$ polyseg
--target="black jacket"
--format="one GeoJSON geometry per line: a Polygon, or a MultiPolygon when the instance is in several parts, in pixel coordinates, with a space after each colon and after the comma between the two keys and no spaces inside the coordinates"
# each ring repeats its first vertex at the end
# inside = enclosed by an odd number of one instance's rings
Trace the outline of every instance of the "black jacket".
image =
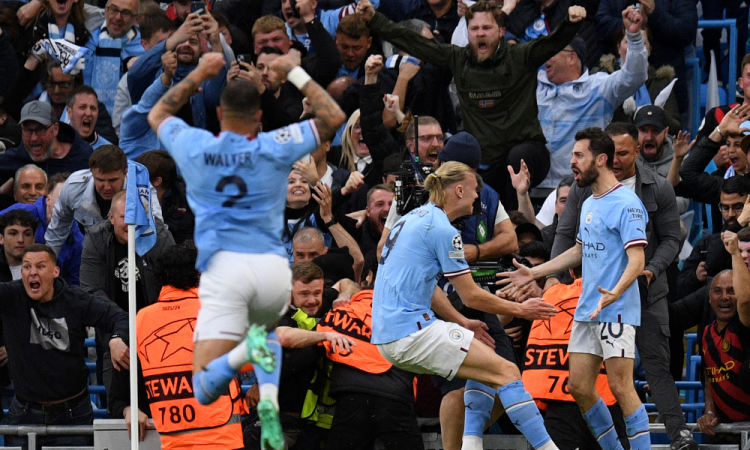
{"type": "MultiPolygon", "coordinates": [[[[685,159],[679,172],[681,179],[680,187],[682,196],[688,197],[698,202],[714,205],[718,205],[720,202],[721,187],[724,179],[705,172],[705,169],[718,152],[721,144],[713,141],[707,137],[702,137],[694,146],[689,156],[685,159]]],[[[750,173],[743,175],[750,178],[750,173]]]]}
{"type": "Polygon", "coordinates": [[[393,137],[382,121],[382,113],[384,106],[378,84],[362,85],[360,92],[360,110],[361,114],[360,119],[363,139],[367,146],[373,161],[379,161],[381,165],[381,177],[382,175],[382,161],[392,154],[398,153],[402,151],[402,147],[393,137]]]}
{"type": "MultiPolygon", "coordinates": [[[[301,414],[306,394],[317,367],[318,360],[325,355],[324,348],[320,345],[301,348],[284,348],[279,388],[279,409],[281,413],[301,414]]],[[[279,326],[287,326],[293,328],[299,328],[298,324],[292,317],[296,311],[291,307],[280,321],[279,326]]]]}
{"type": "Polygon", "coordinates": [[[451,6],[447,13],[438,18],[433,11],[429,4],[426,0],[421,0],[418,6],[407,13],[406,19],[418,19],[427,23],[433,33],[437,33],[440,37],[441,41],[447,43],[451,42],[452,35],[460,20],[457,10],[458,1],[451,2],[451,6]]]}
{"type": "MultiPolygon", "coordinates": [[[[6,258],[5,253],[0,246],[0,282],[9,282],[14,281],[6,258]]],[[[0,369],[0,386],[6,386],[11,382],[8,364],[0,369]]],[[[0,347],[5,346],[5,343],[3,335],[3,328],[1,320],[0,323],[0,347]]]]}
{"type": "MultiPolygon", "coordinates": [[[[722,271],[732,269],[731,255],[726,250],[722,241],[720,232],[704,237],[700,239],[685,262],[678,278],[678,287],[677,298],[683,297],[707,284],[711,278],[715,276],[722,271]],[[701,282],[698,280],[695,272],[700,262],[705,262],[705,267],[707,274],[707,278],[705,282],[701,282]]],[[[737,232],[742,228],[739,224],[735,224],[724,229],[727,230],[737,232]]]]}
{"type": "Polygon", "coordinates": [[[34,162],[22,142],[18,147],[8,150],[0,156],[0,179],[5,180],[15,176],[16,170],[28,164],[35,164],[46,172],[47,176],[51,177],[58,173],[67,172],[71,173],[89,168],[89,160],[93,150],[91,146],[79,136],[77,131],[67,124],[59,123],[58,141],[72,145],[67,155],[60,159],[50,158],[42,162],[34,162]]]}
{"type": "MultiPolygon", "coordinates": [[[[42,13],[37,18],[14,43],[15,51],[20,72],[13,87],[4,103],[4,107],[12,116],[18,120],[21,109],[25,100],[40,80],[42,72],[46,70],[44,64],[39,64],[36,70],[32,72],[23,67],[34,46],[39,40],[49,38],[49,25],[53,20],[50,15],[42,13]]],[[[91,36],[83,24],[72,23],[74,29],[75,45],[84,47],[91,36]]]]}
{"type": "MultiPolygon", "coordinates": [[[[438,121],[444,131],[457,132],[457,121],[453,105],[449,95],[448,89],[453,77],[449,70],[422,61],[420,70],[407,86],[404,112],[409,111],[416,115],[425,115],[433,117],[438,121]]],[[[337,101],[346,114],[350,115],[357,109],[361,107],[361,91],[364,87],[364,78],[360,78],[357,82],[349,86],[337,101]]],[[[399,69],[395,68],[385,68],[378,75],[379,102],[382,104],[383,95],[392,93],[397,81],[399,69]]]]}
{"type": "Polygon", "coordinates": [[[494,54],[482,62],[478,62],[471,49],[439,44],[392,22],[377,12],[368,23],[369,28],[404,51],[424,61],[449,69],[453,74],[464,121],[464,129],[477,139],[482,149],[482,164],[505,163],[511,148],[523,142],[531,141],[546,142],[538,117],[538,110],[536,101],[537,74],[539,67],[565,47],[580,29],[581,22],[573,23],[566,19],[548,36],[544,36],[527,43],[512,45],[501,39],[494,54]]]}
{"type": "Polygon", "coordinates": [[[0,126],[0,143],[4,146],[6,150],[10,148],[17,147],[21,142],[21,127],[13,117],[8,116],[6,121],[0,126]]]}
{"type": "Polygon", "coordinates": [[[322,86],[328,86],[336,77],[341,66],[341,61],[340,54],[334,40],[323,26],[320,20],[316,17],[313,21],[305,24],[306,29],[311,42],[315,50],[315,53],[307,56],[302,59],[301,66],[316,82],[322,86]]]}
{"type": "Polygon", "coordinates": [[[271,131],[300,121],[300,117],[303,111],[302,101],[304,96],[291,82],[285,82],[280,87],[280,94],[277,99],[269,90],[265,90],[261,97],[261,108],[263,112],[261,121],[263,131],[271,131]]]}
{"type": "MultiPolygon", "coordinates": [[[[23,65],[30,54],[33,47],[40,39],[49,39],[49,24],[54,21],[50,14],[41,13],[31,26],[25,30],[24,34],[18,39],[15,46],[18,57],[18,61],[23,65]]],[[[74,44],[84,48],[91,35],[83,23],[74,23],[70,17],[74,30],[75,41],[74,44]]]]}
{"type": "Polygon", "coordinates": [[[523,0],[518,2],[515,8],[506,19],[506,30],[518,39],[524,38],[527,28],[532,25],[537,18],[544,14],[547,27],[552,30],[567,18],[569,6],[581,6],[586,9],[587,15],[577,35],[586,42],[587,56],[583,64],[592,69],[598,62],[598,57],[594,18],[599,5],[599,0],[554,0],[545,10],[540,10],[539,2],[534,0],[523,0]]]}
{"type": "Polygon", "coordinates": [[[174,239],[175,243],[180,244],[188,240],[193,240],[195,221],[194,215],[188,204],[186,197],[186,190],[184,181],[179,175],[171,189],[165,193],[159,201],[162,209],[162,214],[164,222],[174,239]]]}
{"type": "Polygon", "coordinates": [[[4,329],[4,335],[10,363],[10,371],[17,397],[30,402],[49,402],[70,398],[84,390],[88,384],[89,371],[85,363],[86,351],[84,345],[88,326],[126,336],[128,332],[127,314],[100,294],[92,295],[78,287],[70,286],[61,277],[54,280],[54,295],[52,300],[43,303],[30,299],[21,280],[0,284],[0,308],[4,329]]]}
{"type": "Polygon", "coordinates": [[[11,43],[9,33],[4,32],[0,34],[0,60],[4,61],[0,66],[0,98],[6,97],[15,83],[19,72],[20,65],[16,59],[14,50],[11,43]]]}
{"type": "Polygon", "coordinates": [[[382,374],[374,374],[363,371],[344,364],[334,363],[332,372],[330,393],[332,397],[336,398],[341,394],[349,392],[361,393],[403,402],[409,405],[414,405],[414,391],[413,386],[414,374],[395,367],[382,374]]]}
{"type": "MultiPolygon", "coordinates": [[[[648,18],[648,24],[653,36],[652,43],[652,51],[649,58],[650,63],[657,67],[669,65],[675,69],[678,78],[684,79],[685,67],[684,51],[686,46],[690,45],[695,39],[698,23],[698,18],[695,0],[656,0],[654,10],[648,18]]],[[[636,4],[639,0],[601,0],[595,19],[597,40],[603,53],[611,53],[614,49],[614,37],[617,31],[623,24],[621,13],[627,6],[636,4]]]]}
{"type": "MultiPolygon", "coordinates": [[[[113,276],[117,262],[115,256],[115,238],[113,232],[113,227],[109,220],[105,220],[93,226],[87,234],[84,241],[80,274],[81,288],[92,294],[100,293],[113,302],[117,301],[117,289],[122,282],[113,276]]],[[[138,284],[145,296],[143,304],[138,304],[138,309],[158,301],[161,288],[154,274],[157,259],[165,249],[175,244],[171,234],[163,225],[161,221],[157,220],[157,241],[153,248],[142,257],[136,255],[136,267],[140,275],[138,284]]],[[[117,305],[125,311],[129,310],[127,305],[117,305]]]]}

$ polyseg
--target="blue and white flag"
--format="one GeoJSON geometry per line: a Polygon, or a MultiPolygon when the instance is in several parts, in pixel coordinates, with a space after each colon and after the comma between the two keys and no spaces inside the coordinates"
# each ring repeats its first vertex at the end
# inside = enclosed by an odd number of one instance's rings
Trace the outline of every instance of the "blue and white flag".
{"type": "Polygon", "coordinates": [[[149,178],[149,173],[146,167],[136,162],[128,160],[128,166],[126,200],[125,217],[125,223],[131,225],[135,225],[135,239],[136,253],[140,256],[145,255],[155,244],[157,240],[156,227],[153,215],[152,203],[156,199],[152,199],[149,178]]]}
{"type": "Polygon", "coordinates": [[[90,49],[84,47],[80,47],[63,39],[45,39],[43,43],[46,53],[56,61],[60,63],[62,70],[64,74],[76,75],[85,69],[85,58],[90,49]]]}
{"type": "Polygon", "coordinates": [[[386,60],[385,67],[388,68],[400,68],[401,65],[407,63],[418,65],[420,64],[420,60],[415,57],[409,55],[403,56],[405,55],[393,55],[386,60]]]}

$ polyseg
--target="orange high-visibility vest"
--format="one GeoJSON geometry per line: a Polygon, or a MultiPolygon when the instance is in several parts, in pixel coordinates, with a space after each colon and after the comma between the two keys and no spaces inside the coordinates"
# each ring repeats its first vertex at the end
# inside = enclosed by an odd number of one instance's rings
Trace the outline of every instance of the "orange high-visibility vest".
{"type": "MultiPolygon", "coordinates": [[[[568,357],[568,346],[576,307],[582,291],[582,281],[579,277],[572,285],[557,284],[544,293],[545,301],[555,306],[558,311],[557,315],[549,320],[535,320],[532,326],[524,355],[522,379],[525,387],[532,397],[537,400],[575,401],[567,387],[569,374],[568,357]]],[[[609,387],[605,370],[603,365],[596,382],[597,391],[607,405],[615,404],[616,400],[609,387]]]]}
{"type": "Polygon", "coordinates": [[[239,416],[246,411],[239,384],[236,379],[230,384],[229,392],[210,405],[201,405],[194,398],[192,384],[193,352],[193,334],[200,305],[197,288],[185,291],[166,285],[162,290],[158,302],[140,310],[136,319],[139,361],[141,365],[154,424],[161,437],[163,449],[207,448],[238,449],[244,447],[239,416]]]}
{"type": "Polygon", "coordinates": [[[334,309],[326,314],[317,327],[318,332],[333,331],[351,338],[356,341],[357,345],[352,352],[346,353],[339,348],[333,354],[330,342],[324,342],[327,352],[327,357],[335,362],[342,363],[373,374],[379,374],[387,372],[393,366],[382,355],[374,344],[369,343],[372,332],[371,323],[373,290],[367,289],[358,292],[351,299],[349,304],[334,309]]]}

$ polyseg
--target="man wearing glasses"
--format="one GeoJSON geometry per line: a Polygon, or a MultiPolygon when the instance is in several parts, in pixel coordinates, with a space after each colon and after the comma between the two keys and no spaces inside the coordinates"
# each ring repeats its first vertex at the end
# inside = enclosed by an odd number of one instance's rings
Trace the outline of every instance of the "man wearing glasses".
{"type": "Polygon", "coordinates": [[[75,118],[71,116],[67,104],[76,89],[80,88],[81,82],[81,77],[64,73],[58,61],[46,61],[46,72],[43,77],[43,85],[46,89],[37,97],[25,100],[35,100],[45,101],[51,105],[59,122],[73,125],[83,138],[93,145],[97,144],[96,139],[87,139],[95,135],[100,136],[109,143],[117,141],[117,135],[112,126],[112,120],[104,105],[95,98],[98,113],[91,125],[94,129],[88,132],[79,127],[75,118]]]}
{"type": "Polygon", "coordinates": [[[94,88],[100,100],[109,111],[113,110],[118,82],[127,70],[133,59],[142,55],[145,51],[140,42],[140,34],[135,24],[140,5],[140,0],[109,0],[105,8],[105,22],[101,28],[93,30],[86,46],[89,50],[86,60],[86,67],[83,72],[85,84],[94,88]]]}
{"type": "MultiPolygon", "coordinates": [[[[691,254],[685,262],[678,280],[678,298],[683,297],[705,285],[709,278],[714,276],[723,270],[731,269],[731,258],[724,248],[720,231],[702,238],[695,246],[691,254]]],[[[743,228],[743,222],[747,220],[744,216],[743,209],[750,193],[750,179],[745,176],[736,176],[726,179],[717,178],[721,183],[720,201],[718,205],[724,222],[722,230],[736,232],[743,228]]]]}
{"type": "Polygon", "coordinates": [[[48,177],[64,172],[71,172],[88,168],[88,161],[93,150],[91,146],[79,136],[71,126],[58,121],[51,104],[36,100],[28,103],[22,108],[20,122],[22,133],[22,142],[19,147],[7,150],[4,154],[0,155],[0,180],[6,180],[13,177],[16,170],[27,164],[35,164],[45,171],[48,177]]]}

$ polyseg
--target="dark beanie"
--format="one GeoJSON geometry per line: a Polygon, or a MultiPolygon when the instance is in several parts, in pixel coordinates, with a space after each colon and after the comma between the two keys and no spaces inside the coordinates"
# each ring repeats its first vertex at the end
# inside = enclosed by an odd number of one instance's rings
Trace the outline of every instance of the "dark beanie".
{"type": "Polygon", "coordinates": [[[438,155],[438,159],[443,162],[455,161],[463,163],[467,165],[472,169],[478,169],[481,162],[481,148],[476,138],[467,132],[463,131],[456,134],[450,138],[438,155]]]}
{"type": "Polygon", "coordinates": [[[577,56],[583,67],[586,65],[587,51],[586,43],[581,37],[577,36],[572,39],[569,45],[577,55],[577,56]]]}

